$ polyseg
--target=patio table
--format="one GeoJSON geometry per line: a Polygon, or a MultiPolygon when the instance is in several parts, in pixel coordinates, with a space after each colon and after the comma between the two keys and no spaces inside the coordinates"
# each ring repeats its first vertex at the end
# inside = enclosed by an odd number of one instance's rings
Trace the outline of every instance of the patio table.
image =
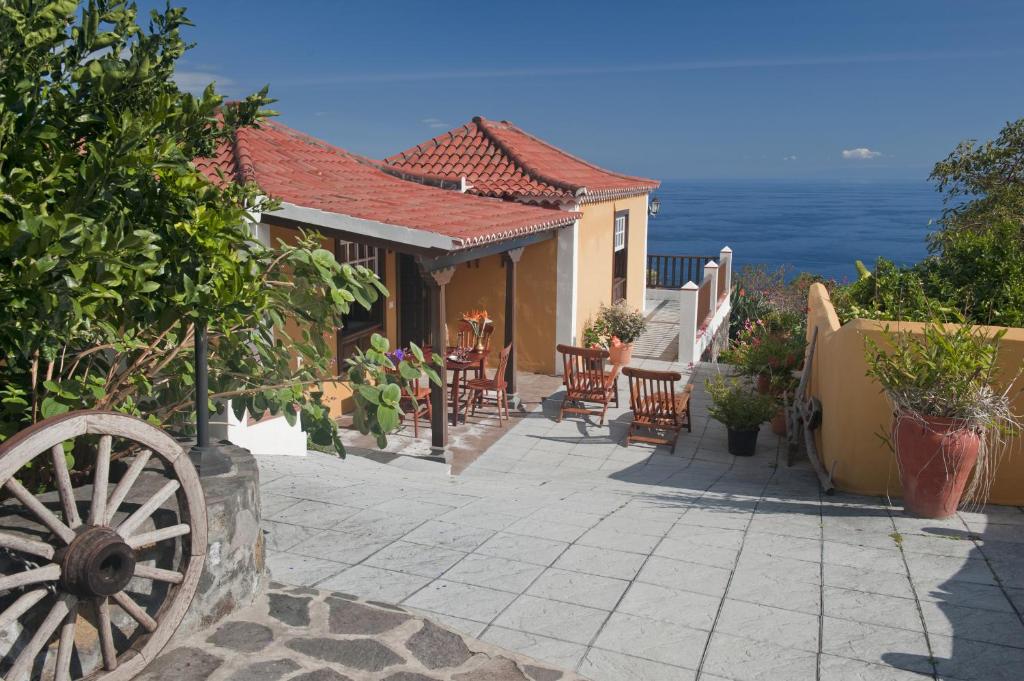
{"type": "Polygon", "coordinates": [[[470,369],[479,367],[482,375],[485,368],[488,351],[473,351],[456,354],[456,348],[450,347],[446,349],[445,368],[453,373],[452,392],[452,407],[451,422],[453,426],[458,425],[461,402],[461,384],[462,374],[470,369]]]}

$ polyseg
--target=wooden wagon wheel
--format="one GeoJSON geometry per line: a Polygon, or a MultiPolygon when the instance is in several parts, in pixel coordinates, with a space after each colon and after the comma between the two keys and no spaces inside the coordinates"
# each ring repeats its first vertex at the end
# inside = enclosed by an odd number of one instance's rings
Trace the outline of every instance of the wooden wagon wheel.
{"type": "Polygon", "coordinates": [[[207,548],[207,523],[204,500],[197,474],[182,447],[163,431],[136,418],[112,412],[80,411],[44,420],[0,444],[0,484],[6,499],[0,507],[0,547],[9,557],[0,576],[0,595],[7,607],[0,612],[0,630],[21,627],[0,668],[6,681],[25,681],[30,678],[123,680],[132,678],[162,649],[181,621],[195,593],[207,548]],[[64,442],[77,442],[95,454],[94,473],[76,486],[66,463],[64,442]],[[46,468],[57,491],[34,495],[15,476],[34,467],[46,468]],[[82,639],[99,646],[99,655],[83,653],[82,639]],[[115,466],[111,466],[111,450],[128,454],[115,466]]]}

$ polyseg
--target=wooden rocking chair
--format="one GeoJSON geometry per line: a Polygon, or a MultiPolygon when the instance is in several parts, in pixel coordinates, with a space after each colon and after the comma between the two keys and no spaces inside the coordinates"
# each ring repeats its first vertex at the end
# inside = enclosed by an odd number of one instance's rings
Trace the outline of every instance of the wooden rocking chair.
{"type": "Polygon", "coordinates": [[[681,378],[681,373],[668,371],[653,371],[627,367],[622,370],[629,382],[630,394],[630,405],[633,415],[626,441],[627,446],[635,441],[653,444],[666,444],[674,447],[683,428],[692,433],[692,425],[690,399],[694,387],[689,383],[680,394],[676,394],[675,385],[681,378]],[[654,432],[647,435],[638,435],[637,431],[641,429],[654,432]],[[672,437],[660,436],[658,431],[675,433],[672,437]]]}
{"type": "Polygon", "coordinates": [[[560,422],[566,413],[586,415],[600,415],[600,425],[604,425],[605,418],[609,403],[614,401],[615,407],[619,406],[617,383],[619,367],[614,365],[611,372],[604,371],[604,365],[609,356],[608,350],[576,347],[559,344],[556,349],[563,355],[563,381],[566,391],[566,396],[560,407],[558,422],[560,422]],[[602,405],[600,410],[586,408],[587,403],[602,405]]]}

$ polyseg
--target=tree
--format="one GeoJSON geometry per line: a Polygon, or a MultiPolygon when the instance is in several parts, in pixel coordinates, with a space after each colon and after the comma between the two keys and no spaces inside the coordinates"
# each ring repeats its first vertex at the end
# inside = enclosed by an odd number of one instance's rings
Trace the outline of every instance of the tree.
{"type": "MultiPolygon", "coordinates": [[[[182,8],[152,12],[146,29],[138,25],[135,6],[122,0],[90,0],[80,8],[76,0],[6,0],[0,4],[0,300],[7,317],[0,330],[0,439],[41,418],[87,406],[141,415],[173,429],[188,430],[193,418],[193,335],[197,318],[206,318],[210,336],[210,382],[212,397],[231,398],[236,411],[283,413],[291,423],[298,417],[314,442],[342,449],[335,425],[321,401],[321,381],[338,377],[343,368],[331,365],[331,341],[352,304],[368,306],[387,291],[371,270],[341,264],[309,233],[296,244],[265,247],[253,237],[249,209],[273,209],[257,187],[209,181],[192,164],[193,159],[210,156],[241,127],[258,125],[270,112],[267,87],[239,102],[226,103],[211,84],[199,97],[179,90],[173,79],[175,64],[189,47],[180,31],[190,24],[182,8]],[[296,318],[302,331],[290,338],[284,320],[296,318]]],[[[401,413],[389,383],[403,383],[423,362],[412,356],[399,367],[386,354],[386,340],[376,338],[374,350],[356,358],[348,372],[362,384],[360,423],[382,441],[401,413]]]]}
{"type": "Polygon", "coordinates": [[[980,144],[973,140],[962,141],[945,159],[935,164],[930,178],[944,195],[945,208],[937,230],[929,235],[930,256],[913,267],[900,268],[880,258],[873,274],[863,272],[860,280],[838,292],[834,299],[841,315],[897,319],[965,319],[971,323],[1010,326],[1024,326],[1024,119],[1006,124],[996,139],[980,144]]]}

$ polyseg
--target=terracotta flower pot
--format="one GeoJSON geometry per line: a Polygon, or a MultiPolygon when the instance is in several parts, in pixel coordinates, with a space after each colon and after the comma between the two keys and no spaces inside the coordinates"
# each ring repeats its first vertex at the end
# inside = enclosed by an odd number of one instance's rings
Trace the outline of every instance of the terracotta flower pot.
{"type": "Polygon", "coordinates": [[[759,428],[751,430],[735,430],[731,428],[727,428],[727,449],[731,455],[748,457],[754,455],[756,451],[756,445],[759,428]]]}
{"type": "Polygon", "coordinates": [[[948,418],[930,417],[901,413],[894,422],[892,432],[900,471],[905,509],[917,516],[938,519],[949,517],[955,513],[978,456],[981,438],[977,432],[963,427],[963,422],[948,418]]]}
{"type": "Polygon", "coordinates": [[[609,347],[609,362],[614,365],[621,366],[625,366],[630,363],[632,356],[633,344],[629,343],[616,346],[609,347]]]}
{"type": "Polygon", "coordinates": [[[780,408],[776,415],[771,420],[770,424],[772,432],[776,435],[781,437],[787,435],[787,422],[786,413],[784,408],[780,408]]]}
{"type": "Polygon", "coordinates": [[[755,385],[757,392],[764,395],[769,394],[771,390],[771,378],[769,374],[765,373],[757,374],[755,385]]]}

